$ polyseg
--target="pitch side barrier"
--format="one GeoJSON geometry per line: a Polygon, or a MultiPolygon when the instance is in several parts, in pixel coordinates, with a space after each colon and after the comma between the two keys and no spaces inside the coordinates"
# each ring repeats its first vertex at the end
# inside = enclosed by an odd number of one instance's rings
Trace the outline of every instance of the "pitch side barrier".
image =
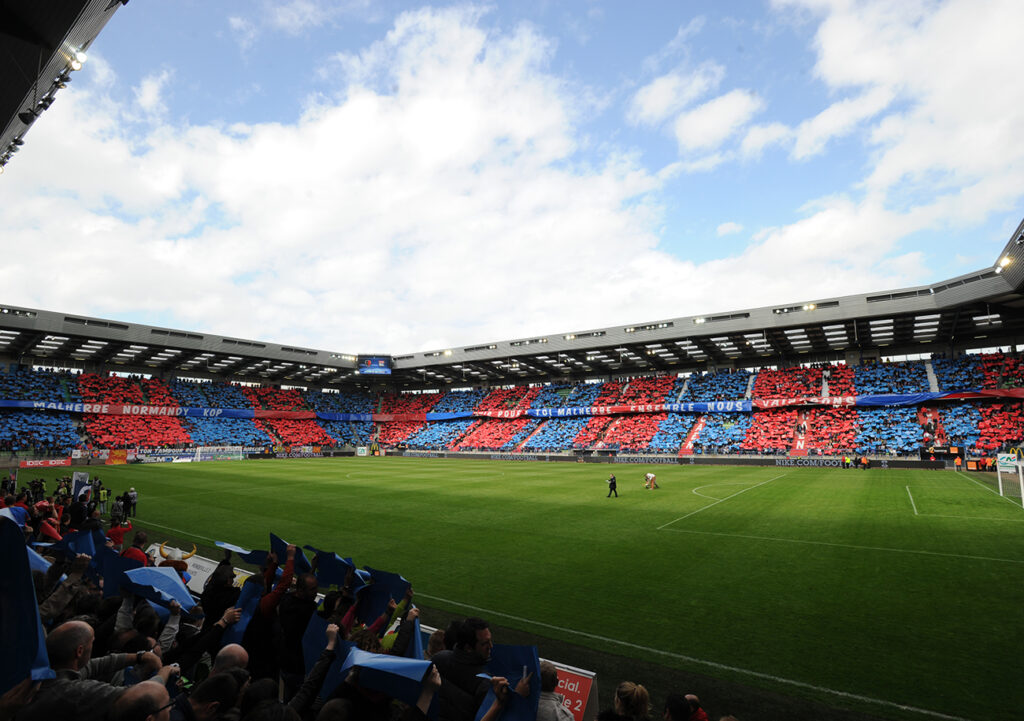
{"type": "MultiPolygon", "coordinates": [[[[462,453],[458,452],[405,450],[401,455],[407,457],[483,460],[554,462],[572,462],[659,465],[717,465],[740,466],[842,468],[842,459],[829,457],[748,457],[656,456],[634,455],[571,456],[562,454],[500,453],[462,453]]],[[[944,461],[915,461],[883,458],[870,460],[870,468],[895,469],[918,469],[941,470],[946,468],[944,461]]]]}

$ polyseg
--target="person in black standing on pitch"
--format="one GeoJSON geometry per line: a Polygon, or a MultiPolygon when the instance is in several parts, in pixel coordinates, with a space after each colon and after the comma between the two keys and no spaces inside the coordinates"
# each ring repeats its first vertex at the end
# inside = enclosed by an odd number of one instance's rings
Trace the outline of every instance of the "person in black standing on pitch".
{"type": "Polygon", "coordinates": [[[611,497],[614,492],[616,498],[618,497],[617,490],[617,486],[616,477],[612,473],[607,481],[609,488],[608,496],[606,497],[611,497]]]}

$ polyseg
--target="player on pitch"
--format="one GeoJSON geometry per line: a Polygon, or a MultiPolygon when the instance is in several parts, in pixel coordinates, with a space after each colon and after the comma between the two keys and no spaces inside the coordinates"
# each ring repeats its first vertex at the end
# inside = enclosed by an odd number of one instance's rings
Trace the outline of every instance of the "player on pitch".
{"type": "Polygon", "coordinates": [[[649,489],[653,489],[660,488],[656,481],[656,476],[653,472],[648,472],[645,476],[644,484],[645,488],[649,489]]]}

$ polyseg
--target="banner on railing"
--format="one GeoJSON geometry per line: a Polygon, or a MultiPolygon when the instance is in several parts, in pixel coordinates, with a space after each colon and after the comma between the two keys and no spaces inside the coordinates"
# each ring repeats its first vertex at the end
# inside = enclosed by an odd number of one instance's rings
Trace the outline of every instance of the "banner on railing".
{"type": "Polygon", "coordinates": [[[586,407],[510,409],[429,413],[346,413],[252,409],[174,407],[137,404],[0,400],[0,408],[70,412],[84,414],[125,415],[143,417],[167,417],[290,420],[314,420],[344,422],[407,422],[418,423],[476,418],[516,419],[524,417],[544,419],[651,413],[730,413],[805,405],[832,407],[892,407],[916,405],[937,400],[976,400],[1000,398],[1024,399],[1024,388],[915,393],[911,394],[847,395],[838,396],[697,402],[614,405],[586,407]]]}

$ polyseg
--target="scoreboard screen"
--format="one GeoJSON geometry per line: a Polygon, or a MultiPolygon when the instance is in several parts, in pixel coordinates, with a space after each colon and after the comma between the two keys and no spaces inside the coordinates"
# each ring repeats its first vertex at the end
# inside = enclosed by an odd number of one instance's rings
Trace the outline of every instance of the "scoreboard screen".
{"type": "Polygon", "coordinates": [[[392,362],[390,357],[386,356],[358,356],[358,372],[361,374],[391,374],[391,370],[392,362]]]}

